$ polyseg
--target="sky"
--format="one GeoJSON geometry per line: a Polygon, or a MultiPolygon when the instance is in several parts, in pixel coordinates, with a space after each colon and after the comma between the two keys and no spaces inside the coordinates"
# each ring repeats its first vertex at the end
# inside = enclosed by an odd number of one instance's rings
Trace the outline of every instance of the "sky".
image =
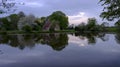
{"type": "Polygon", "coordinates": [[[16,0],[17,4],[18,3],[22,2],[26,4],[24,5],[17,5],[18,9],[17,7],[17,12],[22,11],[26,13],[27,14],[33,14],[38,17],[47,16],[49,16],[52,12],[57,11],[61,11],[65,13],[69,18],[69,24],[73,24],[77,25],[83,22],[86,23],[88,18],[92,18],[95,17],[98,21],[99,23],[103,22],[101,18],[99,16],[103,9],[103,8],[99,2],[99,0],[51,0],[53,1],[49,0],[16,0]]]}

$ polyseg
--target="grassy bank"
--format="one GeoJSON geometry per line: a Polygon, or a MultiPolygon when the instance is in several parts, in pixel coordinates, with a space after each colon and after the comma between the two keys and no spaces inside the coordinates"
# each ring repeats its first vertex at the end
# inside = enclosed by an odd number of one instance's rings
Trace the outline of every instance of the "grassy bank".
{"type": "Polygon", "coordinates": [[[115,27],[106,27],[105,29],[106,31],[104,32],[118,32],[117,28],[115,27]]]}
{"type": "Polygon", "coordinates": [[[0,34],[24,34],[37,33],[75,33],[77,31],[73,30],[60,30],[58,31],[32,31],[28,32],[24,31],[0,31],[0,34]]]}
{"type": "MultiPolygon", "coordinates": [[[[0,31],[0,34],[76,33],[75,32],[83,32],[83,31],[75,31],[75,30],[59,30],[59,31],[29,31],[29,32],[26,32],[26,31],[0,31]]],[[[97,32],[118,32],[117,28],[114,27],[106,27],[104,31],[97,31],[97,32]]],[[[92,33],[96,31],[89,31],[89,33],[92,32],[92,33]]],[[[86,33],[86,31],[84,31],[86,33]]],[[[88,31],[87,31],[88,32],[88,31]]]]}

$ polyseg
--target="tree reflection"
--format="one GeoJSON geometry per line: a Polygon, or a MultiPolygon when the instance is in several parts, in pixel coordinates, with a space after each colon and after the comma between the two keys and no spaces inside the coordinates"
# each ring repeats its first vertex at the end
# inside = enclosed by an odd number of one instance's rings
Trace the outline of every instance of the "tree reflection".
{"type": "Polygon", "coordinates": [[[109,40],[109,36],[104,33],[99,33],[98,38],[99,38],[103,41],[108,41],[109,40]]]}
{"type": "MultiPolygon", "coordinates": [[[[96,45],[96,38],[99,38],[103,41],[108,41],[109,40],[108,35],[107,37],[105,33],[90,32],[84,32],[86,33],[82,32],[81,33],[79,32],[74,34],[76,35],[74,36],[82,36],[87,38],[88,40],[88,44],[94,45],[95,43],[96,45]]],[[[81,39],[81,38],[80,37],[80,39],[81,39]]]]}
{"type": "Polygon", "coordinates": [[[55,34],[43,34],[42,33],[41,38],[39,42],[43,44],[46,44],[50,46],[55,50],[59,51],[65,48],[66,46],[67,44],[68,46],[68,38],[67,34],[61,34],[57,33],[55,34]]]}
{"type": "Polygon", "coordinates": [[[118,44],[120,44],[120,33],[116,33],[115,35],[115,39],[118,44]]]}
{"type": "Polygon", "coordinates": [[[49,46],[53,48],[51,49],[57,50],[55,51],[59,51],[65,48],[68,44],[68,38],[67,34],[63,34],[58,33],[54,34],[33,34],[29,35],[31,34],[27,35],[20,35],[22,34],[16,35],[7,35],[9,34],[0,35],[0,44],[3,45],[3,44],[8,45],[12,47],[16,47],[22,50],[27,47],[32,48],[34,47],[36,43],[40,44],[41,46],[43,44],[44,46],[44,44],[49,46]]]}
{"type": "Polygon", "coordinates": [[[81,32],[83,33],[75,33],[75,36],[82,36],[87,38],[88,39],[88,43],[91,44],[95,44],[96,42],[96,37],[95,39],[96,34],[94,33],[85,33],[81,32]]]}
{"type": "Polygon", "coordinates": [[[2,50],[0,50],[0,55],[3,54],[2,50]]]}

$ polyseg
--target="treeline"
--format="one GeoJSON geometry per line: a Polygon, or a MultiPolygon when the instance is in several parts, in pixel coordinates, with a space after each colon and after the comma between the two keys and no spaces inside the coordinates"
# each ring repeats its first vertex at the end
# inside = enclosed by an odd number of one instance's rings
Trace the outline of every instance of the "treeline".
{"type": "Polygon", "coordinates": [[[7,45],[13,47],[18,48],[22,50],[26,48],[26,47],[31,48],[35,47],[37,45],[45,45],[50,46],[53,50],[60,51],[64,49],[68,44],[68,38],[67,34],[63,34],[57,33],[56,34],[52,33],[51,34],[47,33],[48,34],[31,34],[33,35],[29,34],[25,35],[26,34],[22,35],[18,35],[20,34],[14,35],[4,34],[0,34],[0,45],[7,45]]]}
{"type": "Polygon", "coordinates": [[[34,22],[36,19],[36,17],[35,16],[31,14],[32,15],[26,15],[22,12],[17,13],[19,14],[12,14],[9,16],[0,18],[0,31],[10,31],[23,30],[29,31],[34,29],[34,26],[38,25],[34,22]]]}
{"type": "Polygon", "coordinates": [[[103,24],[98,24],[97,20],[94,18],[88,18],[88,19],[87,23],[84,23],[84,22],[76,26],[72,25],[69,26],[69,29],[74,29],[75,31],[84,32],[111,32],[120,31],[120,22],[116,22],[114,26],[109,26],[109,23],[105,22],[101,23],[103,24]]]}
{"type": "MultiPolygon", "coordinates": [[[[18,48],[22,50],[23,50],[27,47],[28,48],[32,48],[36,46],[37,45],[45,45],[50,46],[53,50],[60,51],[67,47],[68,46],[68,42],[69,38],[67,34],[65,33],[45,33],[47,34],[43,33],[45,34],[31,34],[33,35],[29,34],[19,35],[20,34],[14,35],[4,34],[0,34],[0,45],[7,45],[13,47],[18,48]]],[[[103,41],[108,41],[111,37],[108,36],[107,33],[97,33],[93,32],[89,33],[84,33],[80,32],[82,33],[69,33],[69,35],[72,35],[76,37],[81,39],[82,40],[88,39],[87,40],[88,45],[94,45],[98,42],[97,39],[99,39],[103,41]]],[[[119,33],[115,33],[114,35],[116,43],[120,44],[120,35],[119,33]]]]}
{"type": "Polygon", "coordinates": [[[87,23],[84,23],[84,22],[76,26],[72,25],[68,26],[69,24],[68,18],[63,12],[59,11],[56,11],[54,12],[50,15],[46,17],[39,17],[41,18],[36,17],[32,14],[28,15],[26,15],[22,12],[20,12],[17,14],[12,14],[9,16],[0,18],[0,31],[23,31],[27,32],[36,31],[43,31],[46,29],[44,29],[46,22],[50,22],[48,23],[50,24],[45,26],[48,27],[49,25],[49,30],[48,28],[47,31],[63,30],[73,30],[81,32],[114,32],[118,31],[116,32],[120,31],[120,21],[117,21],[114,26],[110,27],[109,24],[110,23],[104,22],[102,24],[98,24],[97,20],[94,18],[88,18],[88,19],[87,23]]]}
{"type": "Polygon", "coordinates": [[[68,25],[68,18],[63,12],[59,11],[56,11],[54,12],[50,15],[46,17],[39,17],[41,18],[36,17],[32,14],[28,15],[26,15],[22,12],[20,12],[17,14],[12,14],[9,16],[0,18],[0,31],[28,31],[26,32],[35,31],[40,31],[44,30],[43,27],[46,23],[46,21],[50,20],[48,21],[51,23],[49,31],[50,30],[55,30],[57,25],[59,28],[59,30],[67,29],[68,25]]]}

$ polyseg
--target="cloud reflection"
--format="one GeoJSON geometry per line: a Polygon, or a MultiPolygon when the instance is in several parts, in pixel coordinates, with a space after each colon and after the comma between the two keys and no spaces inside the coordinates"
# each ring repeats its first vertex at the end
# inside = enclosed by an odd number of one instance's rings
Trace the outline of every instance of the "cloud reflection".
{"type": "Polygon", "coordinates": [[[80,36],[82,37],[76,37],[71,35],[67,35],[69,36],[69,43],[73,43],[76,44],[81,47],[89,45],[88,44],[88,39],[85,37],[80,36]]]}

